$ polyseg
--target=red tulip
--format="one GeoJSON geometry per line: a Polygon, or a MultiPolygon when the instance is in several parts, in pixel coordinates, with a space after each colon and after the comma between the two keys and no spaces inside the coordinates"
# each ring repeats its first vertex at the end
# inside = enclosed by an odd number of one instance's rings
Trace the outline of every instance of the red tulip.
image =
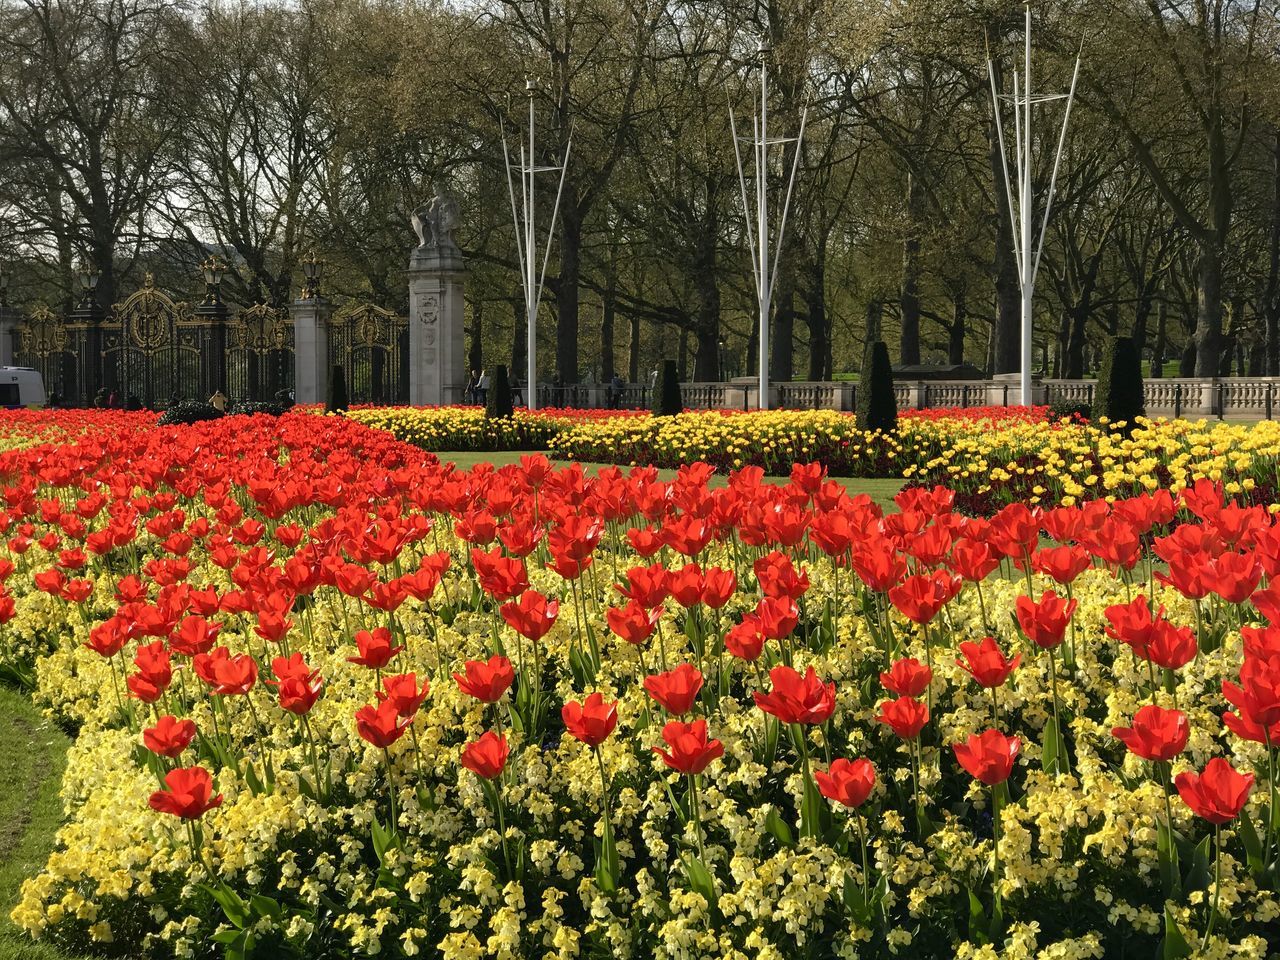
{"type": "Polygon", "coordinates": [[[359,708],[355,713],[357,732],[365,740],[376,747],[386,749],[402,737],[411,722],[411,718],[402,717],[393,701],[384,700],[376,706],[366,705],[359,708]]]}
{"type": "Polygon", "coordinates": [[[755,612],[758,622],[759,629],[766,639],[780,640],[790,635],[798,624],[799,613],[795,600],[785,597],[763,597],[757,605],[755,612]]]}
{"type": "Polygon", "coordinates": [[[894,700],[882,702],[880,712],[876,719],[890,727],[897,736],[904,740],[911,740],[917,737],[929,719],[928,704],[908,697],[902,697],[894,700]]]}
{"type": "Polygon", "coordinates": [[[272,670],[276,679],[266,681],[268,685],[276,687],[280,705],[285,710],[300,716],[308,713],[317,701],[323,689],[323,682],[318,671],[313,671],[305,662],[301,653],[295,653],[288,657],[275,657],[272,662],[272,670]]]}
{"type": "Polygon", "coordinates": [[[562,707],[562,718],[569,733],[581,742],[591,746],[598,746],[606,740],[617,725],[617,702],[605,703],[601,694],[597,692],[588,695],[583,702],[570,701],[562,707]]]}
{"type": "Polygon", "coordinates": [[[195,723],[189,719],[179,720],[171,715],[164,715],[159,718],[155,725],[144,729],[142,735],[144,745],[155,754],[174,759],[181,754],[195,737],[197,730],[195,723]]]}
{"type": "Polygon", "coordinates": [[[814,778],[820,793],[825,797],[838,802],[851,809],[861,806],[866,800],[874,786],[876,777],[875,768],[869,760],[859,759],[852,761],[840,757],[833,762],[827,771],[815,771],[814,778]]]}
{"type": "Polygon", "coordinates": [[[223,798],[221,794],[211,797],[213,787],[211,774],[203,768],[197,766],[188,768],[175,768],[165,775],[165,789],[150,794],[149,803],[154,810],[189,820],[199,819],[206,812],[221,805],[223,798]]]}
{"type": "Polygon", "coordinates": [[[1067,584],[1073,582],[1091,563],[1091,557],[1088,551],[1078,546],[1060,546],[1051,548],[1043,548],[1034,552],[1031,556],[1032,570],[1048,576],[1059,584],[1067,584]]]}
{"type": "Polygon", "coordinates": [[[906,618],[917,624],[927,624],[934,618],[944,605],[956,596],[962,584],[962,580],[943,571],[937,571],[930,574],[916,574],[909,577],[900,585],[889,590],[889,600],[906,618]]]}
{"type": "Polygon", "coordinates": [[[770,671],[772,690],[767,694],[756,691],[754,695],[755,702],[760,709],[779,718],[784,723],[821,724],[830,718],[835,708],[835,682],[823,683],[810,666],[803,677],[791,667],[779,664],[770,671]]]}
{"type": "Polygon", "coordinates": [[[652,635],[660,620],[662,612],[661,608],[646,609],[637,601],[632,599],[623,608],[607,608],[606,613],[606,620],[610,630],[628,643],[635,645],[642,643],[652,635]]]}
{"type": "Polygon", "coordinates": [[[429,686],[428,681],[424,679],[421,689],[417,688],[416,673],[403,674],[383,677],[383,691],[379,691],[376,695],[379,701],[390,702],[402,718],[412,718],[421,706],[427,695],[429,686]]]}
{"type": "Polygon", "coordinates": [[[724,754],[724,744],[718,739],[707,740],[707,722],[700,719],[692,723],[670,721],[664,727],[661,735],[670,748],[669,752],[653,746],[653,751],[662,757],[667,766],[687,775],[701,774],[711,762],[724,754]]]}
{"type": "Polygon", "coordinates": [[[993,637],[986,637],[980,642],[964,641],[959,646],[963,659],[957,659],[956,663],[964,669],[984,688],[990,689],[1003,685],[1013,671],[1020,663],[1022,654],[1016,654],[1011,661],[1007,658],[993,637]]]}
{"type": "Polygon", "coordinates": [[[724,648],[733,656],[748,662],[753,662],[761,656],[766,638],[761,631],[758,617],[753,613],[746,615],[741,622],[733,626],[724,637],[724,648]]]}
{"type": "Polygon", "coordinates": [[[796,600],[810,588],[810,582],[805,572],[796,570],[789,557],[778,551],[774,551],[769,554],[756,560],[753,567],[762,592],[769,597],[785,597],[796,600]]]}
{"type": "Polygon", "coordinates": [[[505,600],[515,597],[529,588],[527,571],[521,559],[504,557],[500,548],[495,547],[492,551],[486,552],[476,548],[472,548],[471,555],[474,569],[482,590],[496,599],[505,600]]]}
{"type": "Polygon", "coordinates": [[[708,608],[718,610],[725,606],[736,590],[737,586],[736,576],[733,571],[717,567],[707,568],[704,574],[701,600],[708,608]]]}
{"type": "Polygon", "coordinates": [[[662,707],[675,716],[680,716],[690,711],[703,685],[703,674],[689,663],[683,663],[672,670],[646,677],[643,682],[644,688],[662,707]]]}
{"type": "Polygon", "coordinates": [[[539,640],[548,633],[557,620],[559,609],[558,601],[548,599],[542,594],[533,590],[526,590],[517,599],[504,604],[499,608],[504,621],[518,633],[530,640],[535,641],[539,640]]]}
{"type": "Polygon", "coordinates": [[[485,703],[494,703],[498,701],[514,681],[514,670],[508,658],[496,654],[486,662],[470,660],[464,664],[465,676],[454,672],[453,677],[459,689],[465,694],[485,703]]]}
{"type": "Polygon", "coordinates": [[[404,646],[392,646],[392,638],[390,629],[386,627],[377,627],[372,632],[364,630],[357,631],[354,638],[359,652],[358,656],[347,658],[348,662],[359,664],[371,669],[380,669],[386,666],[392,658],[404,650],[404,646]]]}
{"type": "Polygon", "coordinates": [[[703,571],[697,563],[688,563],[678,571],[672,571],[668,578],[668,586],[672,597],[683,607],[687,609],[696,605],[701,602],[703,587],[703,571]]]}
{"type": "Polygon", "coordinates": [[[1184,713],[1175,709],[1165,709],[1153,704],[1140,708],[1135,714],[1130,728],[1117,727],[1112,729],[1112,735],[1123,742],[1132,753],[1144,759],[1155,762],[1171,760],[1185,749],[1189,735],[1189,723],[1184,713]]]}
{"type": "Polygon", "coordinates": [[[213,695],[226,696],[247,694],[256,682],[258,671],[257,661],[249,654],[232,655],[226,647],[217,647],[209,653],[197,655],[193,660],[193,668],[198,677],[211,687],[213,695]]]}
{"type": "Polygon", "coordinates": [[[965,742],[953,744],[953,750],[959,763],[972,776],[988,786],[999,784],[1008,779],[1021,746],[1019,738],[1006,736],[996,730],[987,730],[969,737],[965,742]]]}
{"type": "Polygon", "coordinates": [[[1026,636],[1043,649],[1053,649],[1062,643],[1068,625],[1077,605],[1076,599],[1068,601],[1051,591],[1045,591],[1038,603],[1027,596],[1018,596],[1016,603],[1016,614],[1018,622],[1026,636]]]}
{"type": "Polygon", "coordinates": [[[461,753],[461,763],[467,769],[484,779],[491,780],[500,776],[505,768],[509,753],[509,748],[506,738],[489,730],[476,741],[466,746],[461,753]]]}
{"type": "Polygon", "coordinates": [[[1160,667],[1171,670],[1178,670],[1194,659],[1198,651],[1198,644],[1195,636],[1190,628],[1176,626],[1162,619],[1156,626],[1152,637],[1146,649],[1145,658],[1160,667]]]}
{"type": "Polygon", "coordinates": [[[220,623],[207,621],[203,616],[188,616],[181,620],[177,628],[170,634],[169,641],[171,649],[186,656],[193,657],[199,654],[208,652],[214,645],[221,627],[220,623]]]}
{"type": "Polygon", "coordinates": [[[898,660],[891,664],[889,671],[880,673],[880,680],[883,686],[891,692],[906,697],[919,697],[930,685],[932,678],[932,670],[925,664],[914,658],[907,657],[898,660]]]}
{"type": "Polygon", "coordinates": [[[1223,757],[1214,757],[1208,761],[1202,773],[1184,772],[1175,777],[1175,785],[1182,800],[1196,815],[1215,825],[1225,824],[1238,816],[1245,804],[1255,779],[1253,773],[1239,774],[1223,757]]]}

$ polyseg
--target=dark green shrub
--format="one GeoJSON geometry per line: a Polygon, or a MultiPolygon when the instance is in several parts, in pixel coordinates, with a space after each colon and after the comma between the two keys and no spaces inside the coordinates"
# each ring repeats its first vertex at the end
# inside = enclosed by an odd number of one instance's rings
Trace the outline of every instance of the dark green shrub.
{"type": "Polygon", "coordinates": [[[326,412],[331,413],[344,413],[349,407],[347,389],[345,379],[345,372],[342,365],[334,365],[331,374],[326,412]]]}
{"type": "Polygon", "coordinates": [[[1107,341],[1099,369],[1097,386],[1092,405],[1093,418],[1105,418],[1112,423],[1123,421],[1128,429],[1132,429],[1136,418],[1145,414],[1143,384],[1140,354],[1131,337],[1113,337],[1107,341]]]}
{"type": "Polygon", "coordinates": [[[869,343],[866,351],[856,397],[856,415],[859,428],[868,432],[878,430],[888,433],[897,430],[897,409],[891,365],[887,348],[883,340],[869,343]]]}
{"type": "Polygon", "coordinates": [[[239,400],[233,403],[227,412],[231,414],[242,415],[262,414],[274,416],[278,416],[286,412],[293,406],[292,402],[239,400]]]}
{"type": "Polygon", "coordinates": [[[1074,421],[1089,421],[1092,417],[1092,408],[1090,404],[1060,399],[1054,401],[1050,406],[1050,417],[1055,420],[1068,418],[1074,421]]]}
{"type": "Polygon", "coordinates": [[[651,406],[652,413],[656,416],[671,416],[683,412],[683,403],[676,361],[666,358],[662,363],[651,406]]]}
{"type": "Polygon", "coordinates": [[[166,409],[157,420],[157,425],[187,425],[203,421],[221,418],[224,414],[215,407],[207,402],[194,400],[182,400],[166,409]]]}
{"type": "Polygon", "coordinates": [[[487,418],[510,418],[513,414],[514,410],[511,390],[507,367],[503,365],[497,365],[491,378],[486,398],[486,407],[485,414],[487,418]]]}

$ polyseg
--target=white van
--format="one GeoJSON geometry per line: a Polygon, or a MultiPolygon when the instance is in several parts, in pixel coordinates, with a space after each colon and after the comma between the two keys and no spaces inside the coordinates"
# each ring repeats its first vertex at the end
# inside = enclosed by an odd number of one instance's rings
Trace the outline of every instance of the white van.
{"type": "Polygon", "coordinates": [[[0,370],[0,408],[21,408],[33,405],[42,406],[47,402],[41,373],[32,368],[9,366],[2,366],[0,370]]]}

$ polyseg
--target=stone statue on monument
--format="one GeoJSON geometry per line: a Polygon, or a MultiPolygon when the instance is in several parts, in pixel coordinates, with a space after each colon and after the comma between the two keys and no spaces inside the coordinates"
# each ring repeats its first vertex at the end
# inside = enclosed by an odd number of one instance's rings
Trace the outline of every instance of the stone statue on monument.
{"type": "Polygon", "coordinates": [[[419,240],[418,250],[437,250],[443,253],[461,254],[453,235],[459,223],[460,218],[458,202],[438,183],[435,188],[435,194],[428,202],[414,209],[411,221],[419,240]]]}

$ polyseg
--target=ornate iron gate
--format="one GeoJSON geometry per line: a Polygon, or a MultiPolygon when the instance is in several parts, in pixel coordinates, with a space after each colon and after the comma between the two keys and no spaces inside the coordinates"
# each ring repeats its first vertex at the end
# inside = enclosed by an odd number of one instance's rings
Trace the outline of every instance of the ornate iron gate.
{"type": "Polygon", "coordinates": [[[81,392],[85,374],[80,361],[85,352],[84,325],[69,324],[42,303],[17,326],[16,360],[22,365],[29,366],[41,372],[46,393],[50,398],[55,394],[65,403],[83,403],[81,392]]]}
{"type": "Polygon", "coordinates": [[[295,368],[293,323],[286,311],[259,304],[238,312],[230,322],[227,341],[227,376],[229,393],[233,399],[272,400],[279,391],[293,389],[295,368]]]}
{"type": "Polygon", "coordinates": [[[329,321],[328,348],[330,366],[343,366],[350,403],[408,403],[409,386],[408,365],[408,321],[394,312],[371,304],[351,304],[335,312],[329,321]]]}
{"type": "Polygon", "coordinates": [[[211,379],[209,361],[214,347],[212,325],[197,319],[188,303],[175,301],[155,287],[152,275],[147,273],[143,287],[112,309],[111,317],[103,323],[103,378],[106,389],[129,402],[135,400],[150,408],[177,398],[201,397],[211,379]]]}

